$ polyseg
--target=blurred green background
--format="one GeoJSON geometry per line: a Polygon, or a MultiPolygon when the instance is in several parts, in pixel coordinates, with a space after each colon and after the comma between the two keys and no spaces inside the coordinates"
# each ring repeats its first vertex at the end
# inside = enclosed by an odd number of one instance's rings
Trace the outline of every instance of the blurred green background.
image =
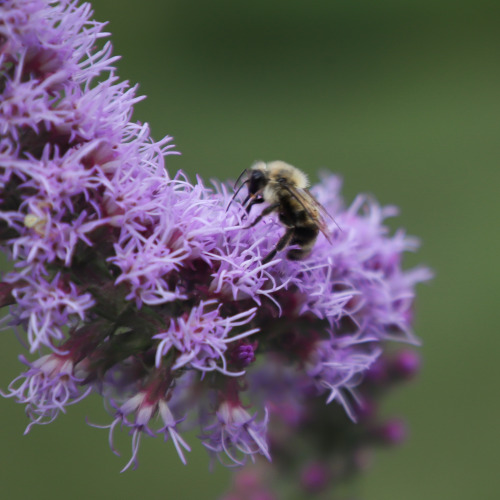
{"type": "MultiPolygon", "coordinates": [[[[373,465],[356,488],[356,494],[367,500],[497,499],[500,484],[498,358],[500,332],[498,328],[499,238],[499,37],[500,2],[494,1],[421,0],[297,1],[212,1],[94,0],[95,18],[109,23],[121,77],[140,84],[140,92],[149,97],[136,107],[135,119],[150,122],[155,139],[171,134],[183,156],[167,158],[170,172],[181,168],[191,176],[234,178],[255,160],[283,159],[308,172],[314,181],[319,168],[327,167],[344,176],[344,194],[348,202],[359,192],[371,192],[383,203],[400,205],[402,214],[395,222],[422,239],[423,248],[408,264],[426,263],[436,270],[435,281],[418,289],[416,332],[423,340],[424,365],[420,378],[392,395],[386,405],[386,413],[406,416],[412,429],[409,441],[401,447],[377,453],[373,465]]],[[[129,456],[129,437],[117,439],[123,458],[116,458],[108,448],[106,431],[87,427],[84,416],[97,423],[110,422],[97,397],[76,406],[48,427],[35,427],[28,436],[22,436],[26,423],[22,406],[0,398],[0,480],[3,499],[171,498],[177,500],[212,498],[225,489],[230,474],[219,466],[210,474],[206,453],[195,445],[186,468],[178,461],[172,444],[146,438],[141,445],[139,470],[119,475],[129,456]]],[[[1,345],[0,386],[4,389],[22,368],[16,359],[19,349],[15,338],[5,334],[1,345]]]]}

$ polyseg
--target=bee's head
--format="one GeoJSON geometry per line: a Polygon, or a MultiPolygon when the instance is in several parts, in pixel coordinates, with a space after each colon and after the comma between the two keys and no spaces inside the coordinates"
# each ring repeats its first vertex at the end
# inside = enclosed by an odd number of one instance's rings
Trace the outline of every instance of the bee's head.
{"type": "Polygon", "coordinates": [[[253,166],[250,172],[248,179],[248,191],[250,196],[254,196],[262,192],[268,182],[268,176],[266,170],[266,166],[262,161],[253,166]]]}

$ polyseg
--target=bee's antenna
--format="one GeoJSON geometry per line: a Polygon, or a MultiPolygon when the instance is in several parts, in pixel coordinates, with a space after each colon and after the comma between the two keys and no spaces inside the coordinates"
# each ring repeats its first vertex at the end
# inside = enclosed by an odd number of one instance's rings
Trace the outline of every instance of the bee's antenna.
{"type": "Polygon", "coordinates": [[[232,189],[236,189],[236,187],[243,176],[243,175],[247,173],[247,169],[244,169],[240,174],[236,181],[234,185],[234,188],[232,189]]]}
{"type": "MultiPolygon", "coordinates": [[[[226,212],[227,212],[230,206],[242,188],[248,183],[248,179],[242,182],[242,183],[237,189],[231,199],[226,208],[226,212]]],[[[234,189],[236,189],[236,187],[244,174],[245,174],[247,170],[245,169],[240,175],[236,181],[234,185],[234,189]]]]}

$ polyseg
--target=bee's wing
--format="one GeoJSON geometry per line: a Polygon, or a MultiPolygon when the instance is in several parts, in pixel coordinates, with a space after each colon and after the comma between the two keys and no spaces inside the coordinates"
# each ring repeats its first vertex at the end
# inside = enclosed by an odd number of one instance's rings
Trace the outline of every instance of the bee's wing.
{"type": "Polygon", "coordinates": [[[307,193],[310,198],[311,201],[314,205],[321,213],[324,217],[323,216],[323,221],[325,217],[331,220],[337,227],[341,232],[343,230],[342,229],[339,225],[334,218],[321,203],[319,203],[315,197],[306,189],[302,190],[307,193]]]}
{"type": "Polygon", "coordinates": [[[296,199],[311,218],[317,221],[320,230],[331,245],[332,244],[331,233],[326,222],[325,217],[330,219],[338,226],[333,218],[322,204],[318,202],[314,196],[306,189],[297,188],[288,184],[284,187],[290,194],[290,195],[296,199]]]}

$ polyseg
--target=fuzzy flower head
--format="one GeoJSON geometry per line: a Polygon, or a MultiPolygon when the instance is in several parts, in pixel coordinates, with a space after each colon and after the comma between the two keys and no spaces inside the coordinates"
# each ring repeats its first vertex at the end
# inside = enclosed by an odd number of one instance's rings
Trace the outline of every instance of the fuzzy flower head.
{"type": "Polygon", "coordinates": [[[115,408],[115,418],[111,424],[107,426],[94,426],[99,427],[109,428],[109,439],[110,445],[115,454],[120,455],[114,448],[113,443],[113,431],[118,424],[129,429],[132,436],[132,455],[129,461],[121,471],[128,469],[132,465],[137,468],[137,458],[141,437],[144,434],[154,437],[158,434],[164,436],[165,440],[169,439],[173,442],[179,457],[184,464],[186,464],[184,451],[191,451],[189,446],[180,435],[176,429],[177,424],[183,419],[175,419],[170,409],[165,397],[159,397],[155,390],[150,388],[138,392],[118,407],[111,399],[111,403],[115,408]],[[158,430],[153,427],[155,418],[159,418],[162,425],[158,430]]]}
{"type": "Polygon", "coordinates": [[[234,465],[243,465],[248,457],[254,458],[254,454],[260,454],[271,460],[267,443],[267,427],[268,417],[267,410],[263,420],[259,422],[256,419],[257,415],[251,415],[238,403],[223,401],[216,412],[216,421],[206,428],[207,438],[203,443],[205,447],[216,454],[219,460],[223,461],[224,457],[229,458],[234,465]]]}
{"type": "Polygon", "coordinates": [[[237,335],[228,335],[237,327],[249,323],[255,315],[255,308],[230,317],[222,317],[220,313],[221,303],[216,306],[217,302],[213,301],[201,302],[198,307],[193,307],[189,313],[173,321],[173,328],[164,333],[157,334],[153,338],[160,340],[156,353],[156,365],[160,364],[162,358],[168,354],[169,350],[173,347],[177,350],[178,355],[172,368],[177,369],[187,365],[202,371],[218,370],[227,375],[233,375],[225,369],[227,365],[224,353],[227,349],[227,343],[235,341],[257,332],[259,329],[252,329],[237,335]],[[210,310],[215,305],[216,309],[210,310]]]}
{"type": "Polygon", "coordinates": [[[26,412],[32,421],[27,427],[26,434],[34,424],[46,424],[52,422],[61,411],[65,412],[66,405],[75,403],[81,400],[90,392],[90,388],[83,390],[81,384],[82,380],[77,378],[74,373],[74,365],[70,357],[56,354],[48,354],[31,363],[21,354],[20,358],[21,362],[28,366],[28,370],[14,379],[9,386],[9,393],[1,393],[5,397],[15,397],[18,402],[26,404],[26,412]]]}
{"type": "MultiPolygon", "coordinates": [[[[48,422],[90,393],[100,394],[111,414],[110,446],[116,427],[127,428],[132,436],[132,456],[125,468],[136,465],[141,435],[160,436],[172,441],[182,462],[189,447],[182,434],[199,426],[203,445],[221,461],[239,465],[260,455],[271,460],[273,436],[269,417],[293,410],[286,421],[300,427],[314,407],[312,396],[325,408],[330,401],[345,419],[356,420],[367,397],[365,387],[389,340],[417,343],[412,328],[415,285],[430,278],[427,268],[402,269],[402,254],[417,249],[417,241],[401,230],[391,235],[384,220],[396,214],[394,207],[382,207],[369,197],[360,196],[349,206],[343,205],[339,178],[327,172],[310,192],[331,216],[317,238],[303,240],[272,200],[254,199],[251,211],[244,201],[253,196],[251,183],[237,197],[224,182],[206,186],[200,177],[193,183],[181,172],[167,173],[164,160],[172,151],[169,136],[156,143],[151,139],[148,125],[131,122],[136,90],[117,78],[111,44],[103,41],[103,24],[91,20],[91,6],[67,0],[7,0],[0,9],[0,244],[14,264],[0,282],[0,306],[7,308],[3,323],[16,328],[32,360],[20,359],[29,368],[14,380],[5,394],[26,405],[31,424],[48,422]],[[269,362],[276,373],[270,376],[269,362]]],[[[385,381],[410,376],[419,364],[407,357],[394,365],[385,381]]]]}

